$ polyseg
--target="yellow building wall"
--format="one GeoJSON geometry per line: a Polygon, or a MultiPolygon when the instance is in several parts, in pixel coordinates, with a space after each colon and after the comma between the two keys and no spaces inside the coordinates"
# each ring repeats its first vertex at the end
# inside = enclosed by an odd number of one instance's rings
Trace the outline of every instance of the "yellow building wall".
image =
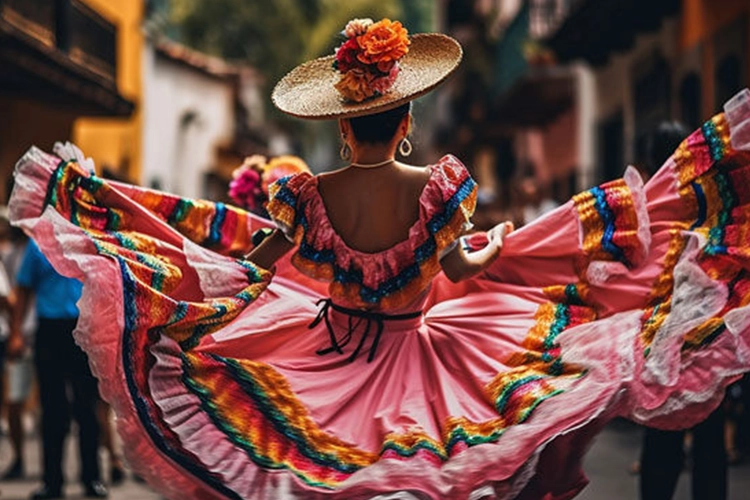
{"type": "Polygon", "coordinates": [[[142,156],[142,55],[144,43],[142,24],[144,13],[144,0],[83,0],[88,5],[117,26],[117,85],[120,93],[135,104],[135,109],[131,117],[115,119],[103,118],[82,118],[75,121],[73,129],[73,140],[86,154],[94,159],[99,172],[105,166],[127,180],[137,183],[140,179],[142,156]]]}

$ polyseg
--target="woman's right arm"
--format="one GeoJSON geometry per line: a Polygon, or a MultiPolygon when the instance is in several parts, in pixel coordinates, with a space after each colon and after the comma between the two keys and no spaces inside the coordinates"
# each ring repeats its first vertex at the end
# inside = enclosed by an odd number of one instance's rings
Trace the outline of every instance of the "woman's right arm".
{"type": "Polygon", "coordinates": [[[508,234],[513,231],[513,224],[509,222],[505,222],[496,226],[487,232],[488,243],[484,248],[471,252],[465,252],[461,245],[457,245],[440,261],[442,269],[448,278],[453,282],[458,282],[469,278],[483,271],[488,267],[499,257],[502,247],[504,237],[508,234]]]}
{"type": "Polygon", "coordinates": [[[295,247],[294,243],[290,242],[281,231],[277,229],[244,257],[258,266],[264,269],[271,270],[278,259],[279,259],[295,247]]]}

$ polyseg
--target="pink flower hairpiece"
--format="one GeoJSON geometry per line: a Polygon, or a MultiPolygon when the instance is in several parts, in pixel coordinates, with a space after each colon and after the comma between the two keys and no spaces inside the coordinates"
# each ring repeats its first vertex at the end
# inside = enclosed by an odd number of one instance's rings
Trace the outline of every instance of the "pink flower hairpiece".
{"type": "Polygon", "coordinates": [[[229,185],[229,196],[237,205],[254,212],[262,208],[263,199],[262,182],[262,176],[263,170],[266,164],[266,158],[261,155],[254,155],[246,158],[242,165],[233,171],[232,176],[233,178],[229,185]]]}
{"type": "Polygon", "coordinates": [[[270,184],[285,176],[310,171],[306,163],[300,157],[289,155],[281,155],[268,161],[266,157],[261,155],[253,155],[246,158],[241,166],[234,170],[229,187],[229,196],[237,205],[258,214],[265,215],[265,205],[268,200],[270,184]]]}
{"type": "Polygon", "coordinates": [[[345,99],[359,103],[371,97],[382,95],[389,91],[393,85],[399,72],[399,60],[408,53],[410,42],[407,31],[400,22],[384,19],[376,23],[369,19],[354,19],[348,23],[343,32],[347,39],[336,51],[333,67],[342,74],[335,87],[345,99]]]}

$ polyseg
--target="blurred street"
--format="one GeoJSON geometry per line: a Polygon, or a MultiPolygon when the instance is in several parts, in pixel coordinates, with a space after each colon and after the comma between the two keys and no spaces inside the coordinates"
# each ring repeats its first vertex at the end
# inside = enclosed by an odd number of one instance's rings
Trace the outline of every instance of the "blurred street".
{"type": "MultiPolygon", "coordinates": [[[[598,436],[592,448],[586,456],[584,467],[590,482],[588,486],[578,498],[582,500],[596,500],[613,499],[638,500],[638,476],[631,474],[630,469],[634,461],[639,458],[642,439],[642,429],[626,420],[618,420],[610,423],[603,433],[598,436]]],[[[745,461],[739,465],[729,467],[728,482],[728,500],[745,500],[749,498],[750,484],[750,462],[745,461]]],[[[691,500],[690,489],[690,474],[686,471],[681,475],[676,492],[672,500],[691,500]]]]}
{"type": "MultiPolygon", "coordinates": [[[[600,500],[607,499],[638,500],[638,476],[630,473],[630,466],[639,457],[642,434],[640,428],[629,422],[620,420],[611,423],[597,439],[586,458],[585,467],[590,483],[583,493],[576,498],[583,500],[600,500]]],[[[10,500],[25,500],[38,485],[39,468],[38,443],[37,439],[30,439],[27,448],[28,478],[22,481],[0,482],[0,498],[10,500]]],[[[750,489],[750,461],[729,468],[729,500],[747,500],[750,489]]],[[[129,477],[122,485],[110,488],[110,498],[114,500],[154,500],[160,498],[147,487],[129,477]]],[[[76,477],[78,465],[76,462],[75,441],[69,440],[66,467],[68,479],[67,498],[82,498],[80,486],[69,478],[76,477]]],[[[681,475],[677,491],[673,500],[691,500],[690,491],[690,474],[686,472],[681,475]]],[[[7,443],[3,442],[0,470],[7,467],[8,456],[7,443]]]]}
{"type": "MultiPolygon", "coordinates": [[[[25,452],[27,473],[24,479],[16,481],[0,481],[0,497],[4,500],[27,500],[30,495],[40,484],[40,445],[37,435],[27,437],[25,452]]],[[[160,498],[157,494],[153,493],[145,483],[134,480],[129,473],[127,478],[121,485],[114,487],[108,486],[111,500],[154,500],[160,498]]],[[[78,455],[76,451],[77,443],[74,439],[68,439],[65,466],[67,485],[65,492],[67,498],[84,498],[82,488],[76,480],[79,470],[78,455]]],[[[9,466],[10,452],[6,436],[3,436],[2,445],[0,449],[0,470],[5,470],[9,466]]],[[[103,477],[108,484],[109,470],[106,460],[102,458],[103,477]]]]}

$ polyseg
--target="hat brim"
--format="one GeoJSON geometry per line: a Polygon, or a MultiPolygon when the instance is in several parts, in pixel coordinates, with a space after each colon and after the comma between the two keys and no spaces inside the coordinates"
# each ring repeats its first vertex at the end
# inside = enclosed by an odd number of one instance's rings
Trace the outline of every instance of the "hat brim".
{"type": "Polygon", "coordinates": [[[334,87],[342,75],[333,68],[334,56],[328,56],[309,61],[296,67],[277,83],[272,93],[272,102],[282,111],[295,117],[318,120],[357,117],[386,111],[395,108],[431,91],[455,71],[461,60],[463,52],[459,43],[448,35],[432,34],[416,34],[410,37],[411,42],[408,53],[399,61],[400,71],[392,88],[384,95],[372,98],[359,103],[346,101],[334,87]]]}

